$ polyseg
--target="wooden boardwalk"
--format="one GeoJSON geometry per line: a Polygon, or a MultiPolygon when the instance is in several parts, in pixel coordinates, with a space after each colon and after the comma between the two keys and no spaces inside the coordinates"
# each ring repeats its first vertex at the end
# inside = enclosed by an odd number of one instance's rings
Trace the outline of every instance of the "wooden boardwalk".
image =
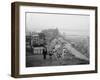
{"type": "Polygon", "coordinates": [[[89,58],[84,55],[73,47],[70,43],[68,43],[64,46],[77,58],[82,59],[88,61],[89,61],[89,58]]]}

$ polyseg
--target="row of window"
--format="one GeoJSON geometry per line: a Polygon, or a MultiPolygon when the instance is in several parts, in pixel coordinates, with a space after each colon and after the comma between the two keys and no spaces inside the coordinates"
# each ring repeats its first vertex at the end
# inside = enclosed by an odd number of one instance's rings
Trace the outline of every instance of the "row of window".
{"type": "Polygon", "coordinates": [[[42,54],[43,52],[43,47],[37,47],[33,48],[33,54],[42,54]]]}

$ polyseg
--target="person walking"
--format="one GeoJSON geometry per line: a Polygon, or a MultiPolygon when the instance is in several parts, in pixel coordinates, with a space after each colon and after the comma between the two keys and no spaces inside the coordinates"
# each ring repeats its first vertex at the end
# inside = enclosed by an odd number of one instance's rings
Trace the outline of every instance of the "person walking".
{"type": "Polygon", "coordinates": [[[45,46],[43,49],[43,58],[45,61],[47,53],[47,48],[45,46]]]}

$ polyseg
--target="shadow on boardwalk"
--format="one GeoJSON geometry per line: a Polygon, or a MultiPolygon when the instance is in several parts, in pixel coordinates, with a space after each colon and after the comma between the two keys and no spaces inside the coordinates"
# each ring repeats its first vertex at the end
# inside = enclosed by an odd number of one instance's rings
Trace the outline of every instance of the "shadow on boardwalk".
{"type": "Polygon", "coordinates": [[[75,57],[71,58],[67,56],[65,56],[65,57],[61,62],[57,61],[55,57],[53,55],[51,59],[49,55],[48,54],[46,60],[43,59],[43,55],[29,55],[31,56],[27,56],[26,59],[26,67],[34,67],[47,66],[55,66],[68,65],[78,65],[85,64],[89,64],[89,62],[87,61],[76,58],[75,57]]]}

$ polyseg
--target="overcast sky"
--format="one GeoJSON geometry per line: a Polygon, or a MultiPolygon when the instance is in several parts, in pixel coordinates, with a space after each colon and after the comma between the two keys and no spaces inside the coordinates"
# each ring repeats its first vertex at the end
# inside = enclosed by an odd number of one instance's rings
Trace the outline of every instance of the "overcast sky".
{"type": "Polygon", "coordinates": [[[89,23],[90,19],[89,18],[91,17],[84,15],[69,15],[65,14],[67,15],[55,14],[51,14],[37,13],[26,13],[26,32],[35,31],[39,32],[44,29],[53,29],[58,28],[61,33],[63,33],[63,32],[67,34],[68,35],[89,35],[89,28],[90,24],[89,23]]]}

